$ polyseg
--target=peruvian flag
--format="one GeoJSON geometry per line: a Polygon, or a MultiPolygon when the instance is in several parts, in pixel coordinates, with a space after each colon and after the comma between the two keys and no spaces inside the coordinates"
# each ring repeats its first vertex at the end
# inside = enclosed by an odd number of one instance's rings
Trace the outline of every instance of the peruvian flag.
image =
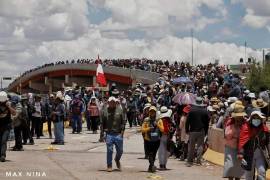
{"type": "MultiPolygon", "coordinates": [[[[101,64],[99,63],[98,64],[96,74],[96,81],[99,85],[103,86],[103,87],[107,85],[106,79],[104,73],[103,69],[101,64]]],[[[99,57],[98,55],[98,62],[99,62],[100,62],[99,57]]]]}

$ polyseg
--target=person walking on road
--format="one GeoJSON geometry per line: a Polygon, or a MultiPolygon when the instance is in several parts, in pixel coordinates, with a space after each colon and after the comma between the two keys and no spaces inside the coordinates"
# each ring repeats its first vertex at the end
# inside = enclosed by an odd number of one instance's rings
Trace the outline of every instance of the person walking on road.
{"type": "Polygon", "coordinates": [[[1,162],[5,162],[6,157],[7,143],[9,135],[10,130],[12,126],[11,114],[13,116],[16,116],[16,111],[15,109],[11,107],[11,103],[8,100],[8,96],[6,92],[2,91],[0,93],[0,160],[1,162]]]}
{"type": "Polygon", "coordinates": [[[200,165],[201,163],[201,159],[203,151],[203,149],[204,139],[208,132],[210,118],[209,117],[205,105],[203,105],[203,99],[200,97],[196,97],[196,102],[192,107],[187,117],[186,124],[185,126],[186,132],[189,136],[188,155],[186,166],[190,168],[193,164],[195,148],[195,145],[197,145],[197,159],[196,163],[200,165]]]}
{"type": "Polygon", "coordinates": [[[241,167],[241,161],[237,158],[238,146],[240,131],[242,124],[246,121],[245,118],[246,114],[245,111],[245,107],[243,106],[241,101],[236,101],[234,104],[233,112],[231,113],[231,117],[227,118],[226,121],[224,130],[225,142],[224,163],[223,176],[224,178],[228,178],[230,180],[240,180],[240,179],[244,173],[243,169],[241,167]]]}
{"type": "Polygon", "coordinates": [[[149,110],[149,117],[145,118],[143,123],[142,126],[141,130],[144,135],[145,143],[148,154],[149,162],[148,172],[152,172],[152,173],[156,172],[156,166],[154,165],[156,157],[156,155],[160,145],[160,140],[161,134],[164,130],[163,123],[161,119],[157,120],[157,110],[155,106],[151,106],[149,110]]]}
{"type": "Polygon", "coordinates": [[[125,128],[126,121],[125,123],[123,112],[121,107],[117,105],[117,99],[114,97],[110,97],[108,100],[108,106],[104,108],[101,114],[102,124],[102,128],[106,134],[107,157],[107,171],[110,172],[112,171],[112,162],[113,150],[113,146],[115,146],[116,150],[115,162],[118,170],[121,171],[121,165],[120,161],[123,153],[123,139],[125,128]]]}
{"type": "Polygon", "coordinates": [[[161,134],[160,146],[159,147],[158,154],[160,166],[160,170],[167,170],[167,163],[169,155],[168,148],[168,140],[170,137],[169,133],[172,126],[171,116],[172,114],[172,110],[167,108],[166,106],[162,106],[160,112],[160,114],[159,119],[162,121],[164,129],[162,133],[161,134]]]}

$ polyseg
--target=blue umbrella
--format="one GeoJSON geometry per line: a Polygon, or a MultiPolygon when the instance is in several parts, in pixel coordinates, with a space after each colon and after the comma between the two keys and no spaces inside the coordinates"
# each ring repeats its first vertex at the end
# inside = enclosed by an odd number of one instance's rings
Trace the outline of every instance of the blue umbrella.
{"type": "Polygon", "coordinates": [[[180,77],[175,79],[174,79],[172,83],[175,84],[179,84],[188,83],[192,83],[192,81],[187,77],[180,77]]]}

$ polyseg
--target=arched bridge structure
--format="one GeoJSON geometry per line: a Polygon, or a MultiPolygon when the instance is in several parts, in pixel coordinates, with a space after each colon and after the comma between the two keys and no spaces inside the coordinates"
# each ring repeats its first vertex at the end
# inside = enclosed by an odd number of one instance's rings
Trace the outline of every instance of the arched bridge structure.
{"type": "MultiPolygon", "coordinates": [[[[65,86],[70,86],[75,83],[80,86],[89,87],[96,87],[96,74],[97,64],[81,64],[77,63],[75,64],[66,64],[54,65],[45,67],[29,72],[18,78],[9,85],[7,89],[8,91],[20,93],[34,92],[39,93],[50,93],[59,90],[65,86]]],[[[133,85],[138,82],[146,84],[151,84],[157,81],[161,74],[142,70],[125,68],[112,66],[103,66],[104,73],[106,78],[109,83],[115,82],[120,89],[123,89],[133,85]]]]}

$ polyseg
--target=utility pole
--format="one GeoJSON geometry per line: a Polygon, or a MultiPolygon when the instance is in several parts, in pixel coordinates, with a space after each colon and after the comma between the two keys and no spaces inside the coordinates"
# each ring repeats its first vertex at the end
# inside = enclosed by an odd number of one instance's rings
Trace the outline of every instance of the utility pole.
{"type": "Polygon", "coordinates": [[[262,64],[264,68],[265,62],[265,49],[263,49],[263,64],[262,64]]]}
{"type": "Polygon", "coordinates": [[[193,27],[191,30],[192,44],[192,50],[191,48],[192,52],[192,67],[193,65],[193,57],[194,53],[193,48],[193,27]]]}
{"type": "Polygon", "coordinates": [[[245,40],[245,57],[244,64],[247,62],[246,55],[247,42],[245,40]]]}

